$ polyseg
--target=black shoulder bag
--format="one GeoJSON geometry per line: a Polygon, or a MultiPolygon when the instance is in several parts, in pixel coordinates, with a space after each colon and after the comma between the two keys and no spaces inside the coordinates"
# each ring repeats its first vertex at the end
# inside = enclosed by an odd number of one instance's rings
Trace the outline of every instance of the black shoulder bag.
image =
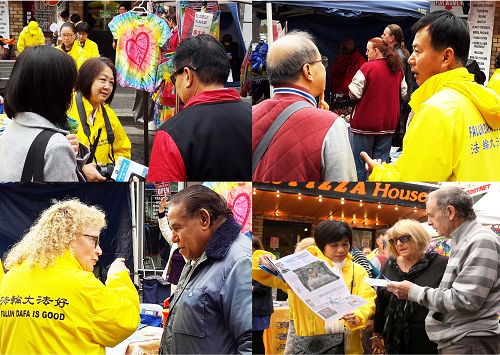
{"type": "Polygon", "coordinates": [[[49,139],[57,132],[48,129],[44,129],[36,136],[31,145],[28,151],[24,165],[21,178],[21,182],[44,182],[44,172],[45,160],[44,156],[49,139]]]}

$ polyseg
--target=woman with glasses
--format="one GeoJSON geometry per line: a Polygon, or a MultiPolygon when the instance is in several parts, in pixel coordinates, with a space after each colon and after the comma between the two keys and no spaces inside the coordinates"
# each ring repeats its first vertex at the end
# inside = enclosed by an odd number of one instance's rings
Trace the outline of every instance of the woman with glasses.
{"type": "Polygon", "coordinates": [[[254,252],[252,260],[252,279],[257,281],[267,286],[280,288],[288,292],[289,302],[293,308],[293,318],[296,335],[293,342],[293,354],[363,354],[360,331],[365,328],[367,320],[373,315],[376,295],[374,290],[363,280],[368,277],[366,270],[360,265],[353,262],[349,251],[352,244],[352,229],[344,222],[328,220],[320,222],[313,233],[316,246],[306,247],[308,251],[319,259],[326,262],[335,270],[338,275],[342,275],[345,283],[351,294],[363,298],[367,303],[337,320],[327,323],[315,313],[292,291],[290,287],[279,278],[261,270],[258,265],[261,264],[270,267],[264,256],[274,258],[273,254],[260,250],[254,252]]]}
{"type": "MultiPolygon", "coordinates": [[[[385,287],[379,287],[377,291],[376,310],[374,318],[374,327],[372,341],[372,349],[374,353],[403,354],[437,354],[437,345],[429,340],[425,330],[425,319],[428,313],[428,309],[416,303],[406,300],[400,300],[392,293],[388,292],[385,287]]],[[[392,281],[399,281],[408,280],[421,286],[438,287],[443,276],[448,261],[447,257],[440,255],[433,251],[426,252],[430,242],[430,237],[423,227],[415,220],[405,219],[397,222],[387,233],[388,237],[390,258],[382,268],[380,278],[385,278],[392,281]]]]}
{"type": "Polygon", "coordinates": [[[108,58],[89,58],[80,68],[76,87],[76,91],[71,108],[68,112],[68,116],[79,122],[77,136],[80,142],[90,148],[91,155],[88,161],[103,166],[114,164],[120,155],[130,160],[131,154],[131,143],[124,129],[115,112],[109,105],[113,99],[116,88],[116,70],[114,65],[108,58]]]}
{"type": "Polygon", "coordinates": [[[113,347],[132,334],[139,324],[139,297],[122,258],[118,258],[110,265],[105,285],[93,275],[93,269],[102,253],[99,243],[99,236],[106,225],[105,214],[96,207],[86,205],[75,199],[58,202],[45,210],[23,238],[7,253],[4,263],[8,271],[0,284],[0,354],[103,354],[106,347],[113,347]]]}
{"type": "Polygon", "coordinates": [[[77,33],[76,28],[74,24],[70,22],[67,22],[62,25],[60,30],[60,34],[62,41],[61,45],[57,46],[56,48],[66,53],[74,59],[78,69],[80,68],[87,58],[86,53],[82,48],[77,42],[77,33]]]}

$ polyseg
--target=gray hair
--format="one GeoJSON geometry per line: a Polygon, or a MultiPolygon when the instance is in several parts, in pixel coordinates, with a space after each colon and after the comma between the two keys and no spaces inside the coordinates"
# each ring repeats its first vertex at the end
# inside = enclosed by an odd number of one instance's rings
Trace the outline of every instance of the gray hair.
{"type": "Polygon", "coordinates": [[[269,81],[271,85],[290,84],[298,80],[302,68],[305,63],[312,62],[317,60],[318,49],[314,43],[314,39],[313,36],[306,32],[300,31],[291,31],[291,32],[275,42],[271,45],[268,53],[267,66],[267,73],[269,77],[269,81]],[[293,42],[290,46],[290,50],[284,52],[280,57],[272,54],[283,40],[291,40],[291,37],[295,37],[293,42]]]}
{"type": "Polygon", "coordinates": [[[458,187],[445,187],[432,192],[429,194],[427,199],[428,201],[431,197],[435,200],[438,207],[442,212],[450,205],[454,207],[457,212],[457,215],[465,220],[472,220],[476,219],[476,215],[473,206],[473,199],[467,192],[462,189],[458,187]]]}

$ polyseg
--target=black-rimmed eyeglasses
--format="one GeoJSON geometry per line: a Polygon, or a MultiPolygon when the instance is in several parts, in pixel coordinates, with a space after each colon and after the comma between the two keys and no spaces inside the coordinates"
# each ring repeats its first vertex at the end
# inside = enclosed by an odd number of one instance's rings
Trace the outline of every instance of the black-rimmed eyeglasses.
{"type": "Polygon", "coordinates": [[[99,244],[100,240],[100,236],[98,234],[97,236],[95,235],[84,234],[82,235],[90,238],[93,239],[94,243],[94,246],[96,249],[99,244]]]}
{"type": "Polygon", "coordinates": [[[396,238],[390,239],[389,238],[389,243],[394,246],[395,245],[396,245],[399,240],[402,244],[404,244],[411,240],[412,237],[409,235],[404,235],[396,238]]]}
{"type": "Polygon", "coordinates": [[[170,80],[175,87],[176,80],[178,75],[182,74],[185,68],[187,68],[194,71],[198,71],[196,70],[198,69],[190,66],[183,66],[183,67],[177,70],[173,73],[172,74],[171,73],[170,80]]]}

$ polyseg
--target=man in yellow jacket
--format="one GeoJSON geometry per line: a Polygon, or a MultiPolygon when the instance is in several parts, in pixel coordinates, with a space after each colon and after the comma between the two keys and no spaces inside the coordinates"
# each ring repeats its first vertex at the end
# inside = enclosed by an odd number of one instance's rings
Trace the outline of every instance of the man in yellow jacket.
{"type": "Polygon", "coordinates": [[[412,27],[416,34],[413,44],[413,52],[409,59],[410,66],[419,87],[413,94],[410,101],[413,114],[403,141],[403,154],[394,164],[380,164],[369,157],[365,152],[361,153],[371,171],[369,181],[500,181],[500,97],[490,90],[475,83],[473,75],[464,67],[468,57],[470,37],[466,22],[448,11],[437,11],[424,16],[412,27]]]}
{"type": "Polygon", "coordinates": [[[76,25],[76,29],[78,37],[78,43],[85,53],[85,58],[87,59],[100,56],[97,44],[93,41],[88,38],[90,30],[90,25],[86,22],[80,22],[76,25]]]}
{"type": "Polygon", "coordinates": [[[45,45],[45,39],[42,31],[39,27],[38,23],[34,21],[30,21],[28,25],[24,27],[20,34],[18,39],[17,46],[19,54],[27,47],[45,45]]]}

